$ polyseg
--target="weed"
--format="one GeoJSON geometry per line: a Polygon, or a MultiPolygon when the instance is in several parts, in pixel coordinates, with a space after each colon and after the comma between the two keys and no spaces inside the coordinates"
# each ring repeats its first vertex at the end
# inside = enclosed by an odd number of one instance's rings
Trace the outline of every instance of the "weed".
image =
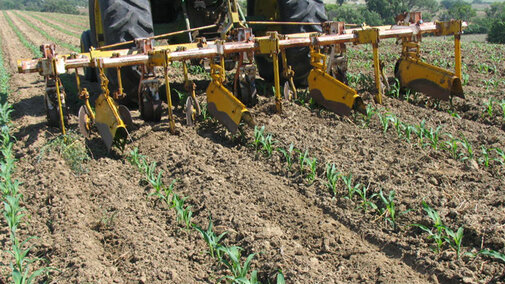
{"type": "Polygon", "coordinates": [[[84,163],[90,159],[86,148],[84,144],[77,135],[69,130],[66,135],[60,135],[50,141],[42,147],[38,156],[39,162],[45,154],[50,152],[55,151],[64,159],[67,164],[75,174],[85,173],[87,170],[85,167],[84,163]]]}
{"type": "Polygon", "coordinates": [[[290,172],[292,168],[294,161],[294,155],[293,157],[294,151],[294,145],[292,142],[287,150],[283,148],[277,148],[277,151],[281,153],[283,156],[287,164],[288,173],[289,172],[290,172]]]}
{"type": "Polygon", "coordinates": [[[459,119],[461,119],[461,117],[456,111],[448,110],[446,111],[453,117],[459,119]]]}
{"type": "Polygon", "coordinates": [[[339,178],[340,180],[341,175],[337,170],[335,164],[327,164],[326,167],[327,186],[332,194],[334,199],[336,196],[336,188],[339,178]]]}
{"type": "Polygon", "coordinates": [[[222,246],[220,242],[227,233],[228,232],[224,232],[218,236],[216,236],[213,230],[213,227],[212,216],[209,216],[209,223],[207,229],[208,230],[204,230],[195,224],[193,226],[201,235],[203,237],[209,248],[209,254],[214,258],[221,260],[221,252],[222,250],[220,249],[222,246]]]}

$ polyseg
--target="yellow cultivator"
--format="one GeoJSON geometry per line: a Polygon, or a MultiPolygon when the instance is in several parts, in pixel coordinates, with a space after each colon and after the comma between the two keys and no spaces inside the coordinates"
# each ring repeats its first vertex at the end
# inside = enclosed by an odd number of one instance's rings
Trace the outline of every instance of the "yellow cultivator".
{"type": "MultiPolygon", "coordinates": [[[[195,84],[189,80],[187,62],[191,60],[208,60],[210,68],[211,81],[206,91],[208,112],[231,132],[235,132],[242,121],[254,125],[252,115],[244,103],[250,104],[255,91],[254,84],[255,73],[254,58],[259,55],[270,59],[272,63],[276,106],[278,112],[282,112],[282,99],[297,96],[293,80],[294,72],[286,60],[286,51],[292,48],[310,48],[310,54],[312,70],[308,76],[309,93],[315,102],[340,115],[349,115],[352,111],[365,112],[365,105],[357,91],[345,84],[345,60],[346,44],[372,45],[376,92],[375,101],[381,104],[384,78],[379,58],[380,40],[394,37],[402,42],[402,52],[394,72],[403,88],[410,88],[436,98],[446,100],[453,96],[463,97],[461,82],[461,57],[459,41],[462,31],[466,24],[460,21],[438,22],[423,22],[418,13],[412,13],[411,21],[392,26],[372,27],[364,26],[347,30],[342,22],[323,22],[324,33],[303,33],[282,35],[276,32],[269,32],[265,36],[255,37],[251,29],[234,17],[225,40],[208,41],[204,38],[197,38],[191,43],[154,46],[154,38],[141,38],[133,40],[134,46],[127,49],[104,50],[121,45],[110,46],[80,54],[56,55],[53,47],[47,46],[44,58],[18,61],[19,73],[38,72],[45,77],[49,87],[55,87],[60,111],[63,96],[60,95],[59,74],[80,68],[96,68],[101,80],[101,93],[95,101],[95,111],[90,107],[88,90],[82,89],[77,75],[79,97],[85,101],[79,112],[79,128],[87,138],[92,127],[96,127],[109,150],[115,144],[122,148],[129,136],[127,129],[133,123],[128,109],[116,102],[124,95],[121,79],[121,68],[135,65],[141,77],[138,88],[138,103],[142,118],[147,121],[160,121],[162,104],[159,90],[164,83],[168,108],[168,119],[170,131],[175,132],[169,73],[172,62],[182,62],[185,88],[189,94],[186,104],[186,118],[189,124],[194,122],[196,112],[201,112],[195,96],[195,84]],[[455,35],[455,47],[456,69],[454,73],[422,62],[420,54],[421,35],[428,33],[439,35],[455,35]],[[225,59],[237,61],[232,91],[227,88],[225,59]],[[106,73],[107,69],[117,72],[118,84],[117,89],[111,96],[106,73]],[[164,78],[156,76],[155,67],[163,70],[164,78]],[[281,94],[281,75],[285,85],[281,94]]],[[[59,115],[61,128],[65,131],[64,115],[61,110],[59,115]]],[[[178,32],[186,33],[195,29],[178,32]]]]}

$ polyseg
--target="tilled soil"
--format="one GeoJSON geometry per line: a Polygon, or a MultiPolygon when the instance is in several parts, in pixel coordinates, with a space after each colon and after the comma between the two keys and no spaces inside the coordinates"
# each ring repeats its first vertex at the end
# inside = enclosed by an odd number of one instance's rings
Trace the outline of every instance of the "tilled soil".
{"type": "MultiPolygon", "coordinates": [[[[115,150],[108,155],[96,134],[86,143],[92,158],[85,163],[86,173],[74,173],[56,152],[40,152],[58,133],[58,129],[46,126],[43,99],[44,83],[41,76],[16,74],[16,59],[33,57],[21,44],[0,15],[1,33],[4,53],[10,64],[14,131],[16,139],[17,178],[24,183],[21,188],[30,217],[22,229],[23,236],[35,235],[33,254],[46,258],[49,265],[58,269],[47,279],[52,282],[109,282],[176,283],[216,282],[227,272],[205,253],[207,246],[197,232],[185,230],[177,223],[173,210],[148,195],[152,191],[136,168],[125,161],[125,155],[135,147],[163,170],[165,185],[176,179],[175,193],[188,197],[186,202],[192,206],[194,223],[205,228],[211,215],[217,233],[228,232],[223,243],[242,247],[245,255],[258,252],[252,264],[262,282],[274,281],[276,273],[281,270],[289,283],[330,283],[369,282],[419,283],[504,282],[505,265],[489,258],[463,256],[459,259],[447,245],[440,254],[434,252],[426,234],[410,225],[415,223],[430,224],[420,205],[423,200],[439,212],[445,224],[455,230],[460,226],[464,227],[463,251],[472,253],[484,247],[503,252],[505,227],[503,180],[504,167],[493,162],[489,168],[471,160],[454,159],[449,152],[419,146],[396,136],[394,128],[384,133],[377,117],[365,128],[360,115],[342,118],[321,109],[284,101],[284,114],[275,114],[273,98],[261,96],[259,104],[251,109],[257,124],[273,135],[277,148],[293,145],[318,160],[317,177],[313,183],[295,170],[288,171],[282,158],[276,151],[270,159],[252,148],[252,129],[246,127],[244,137],[232,137],[213,120],[199,122],[195,128],[186,127],[180,108],[176,108],[178,135],[170,135],[165,113],[160,124],[142,122],[138,111],[132,111],[135,127],[125,153],[115,150]],[[336,198],[326,189],[325,163],[335,163],[340,172],[353,174],[353,181],[369,186],[371,193],[396,191],[397,211],[407,211],[398,217],[398,229],[393,229],[378,212],[360,210],[358,199],[345,199],[346,187],[340,182],[336,198]]],[[[455,99],[454,104],[462,119],[456,118],[446,111],[451,107],[446,103],[436,106],[423,95],[413,102],[387,97],[379,112],[394,114],[403,121],[415,125],[424,120],[429,127],[443,126],[444,132],[465,136],[479,152],[481,146],[505,149],[505,136],[501,120],[496,117],[487,120],[481,116],[485,95],[505,100],[503,90],[483,91],[481,77],[467,62],[471,81],[465,88],[467,100],[455,99]],[[479,114],[467,115],[464,108],[479,114]],[[484,93],[483,98],[474,95],[484,93]]],[[[11,14],[16,24],[31,42],[38,45],[45,41],[11,14]]],[[[463,45],[464,61],[473,63],[473,52],[463,45]]],[[[350,71],[371,74],[372,70],[359,70],[351,61],[350,71]]],[[[76,131],[76,117],[72,115],[70,129],[76,131]]],[[[385,42],[385,50],[396,48],[393,43],[385,42]]],[[[370,93],[364,92],[365,102],[371,103],[370,93]]],[[[7,234],[2,235],[5,250],[7,234]]]]}

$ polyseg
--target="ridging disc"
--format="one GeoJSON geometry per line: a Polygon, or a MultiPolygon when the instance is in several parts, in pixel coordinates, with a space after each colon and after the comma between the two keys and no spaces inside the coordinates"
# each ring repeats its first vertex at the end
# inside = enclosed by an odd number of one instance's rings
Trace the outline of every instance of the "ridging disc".
{"type": "Polygon", "coordinates": [[[288,81],[287,80],[284,84],[283,92],[285,101],[286,100],[291,101],[293,97],[293,91],[291,89],[290,85],[288,81]]]}
{"type": "Polygon", "coordinates": [[[195,111],[193,98],[190,96],[189,96],[186,101],[185,108],[186,121],[188,126],[194,126],[196,117],[196,111],[195,111]]]}
{"type": "Polygon", "coordinates": [[[79,129],[81,134],[87,139],[91,138],[90,137],[90,131],[91,133],[89,122],[89,118],[86,107],[84,106],[85,105],[81,106],[78,113],[79,125],[79,129]]]}
{"type": "Polygon", "coordinates": [[[122,105],[119,105],[118,110],[120,117],[123,121],[127,128],[131,130],[133,127],[133,123],[130,111],[129,110],[126,106],[122,105]]]}

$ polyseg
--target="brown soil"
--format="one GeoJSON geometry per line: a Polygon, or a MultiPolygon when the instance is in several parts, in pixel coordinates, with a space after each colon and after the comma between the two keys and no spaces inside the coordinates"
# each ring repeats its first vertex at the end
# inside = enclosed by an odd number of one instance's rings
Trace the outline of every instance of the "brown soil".
{"type": "MultiPolygon", "coordinates": [[[[251,109],[257,123],[273,134],[278,146],[286,147],[291,143],[318,159],[318,177],[312,184],[298,173],[286,171],[284,162],[277,152],[272,158],[258,157],[250,145],[252,129],[246,129],[245,138],[230,137],[223,128],[213,121],[200,122],[196,128],[186,127],[179,109],[175,110],[179,135],[169,134],[166,114],[161,124],[143,123],[137,111],[132,111],[135,127],[126,151],[137,147],[164,171],[166,184],[177,178],[175,192],[188,197],[194,213],[194,222],[205,228],[211,214],[218,233],[228,231],[225,244],[241,246],[246,253],[259,253],[252,263],[263,282],[272,281],[281,268],[289,283],[330,283],[369,282],[417,283],[504,282],[505,265],[488,258],[456,258],[450,247],[438,254],[431,250],[432,243],[422,231],[408,226],[414,223],[430,224],[420,206],[423,199],[439,212],[445,224],[454,230],[463,225],[465,232],[463,242],[464,252],[487,248],[503,252],[505,229],[503,182],[504,167],[494,163],[488,168],[475,162],[453,159],[448,152],[422,148],[397,137],[393,128],[384,134],[376,116],[369,127],[363,127],[360,115],[343,118],[316,108],[285,102],[283,115],[275,114],[273,98],[262,96],[258,105],[251,109]],[[333,161],[342,173],[353,173],[354,182],[369,185],[371,192],[395,190],[398,211],[413,210],[398,218],[400,230],[394,230],[377,214],[356,209],[358,203],[343,198],[346,190],[340,183],[337,198],[333,199],[325,185],[324,164],[333,161]]],[[[152,189],[144,182],[141,174],[116,151],[108,155],[96,133],[87,144],[92,157],[85,165],[88,171],[81,174],[73,173],[63,159],[54,152],[40,157],[40,149],[58,134],[58,129],[46,127],[42,93],[44,85],[40,76],[15,74],[15,59],[31,57],[0,15],[4,53],[11,65],[11,79],[14,131],[18,164],[17,177],[23,182],[22,189],[30,218],[22,229],[24,236],[35,235],[33,254],[46,258],[51,266],[59,269],[48,280],[55,283],[70,282],[109,282],[176,283],[216,282],[226,272],[205,253],[206,245],[196,232],[183,230],[175,220],[174,212],[148,196],[152,189]]],[[[505,134],[499,119],[487,121],[467,114],[462,109],[481,111],[482,104],[476,93],[505,99],[504,91],[488,92],[479,87],[480,77],[470,63],[474,52],[464,45],[464,62],[469,65],[470,83],[465,88],[467,100],[455,99],[455,106],[462,119],[453,118],[447,111],[448,103],[434,106],[432,101],[422,96],[412,103],[386,96],[382,112],[394,113],[405,122],[416,125],[424,119],[429,127],[444,125],[444,131],[455,135],[464,134],[473,144],[477,153],[480,146],[505,148],[505,134]]],[[[40,35],[17,22],[32,43],[41,44],[40,35]]],[[[380,53],[399,48],[386,41],[380,53]]],[[[361,68],[354,64],[351,57],[350,72],[361,72],[361,68]]],[[[76,119],[73,115],[70,129],[77,130],[76,119]]],[[[368,55],[372,50],[352,46],[368,55]]],[[[365,102],[372,102],[369,93],[364,92],[365,102]]],[[[2,234],[2,244],[6,244],[7,234],[2,234]]]]}
{"type": "Polygon", "coordinates": [[[28,12],[24,12],[29,15],[33,14],[38,17],[41,17],[46,21],[52,24],[67,30],[69,32],[71,32],[76,34],[80,34],[84,31],[83,30],[87,28],[87,22],[86,25],[82,25],[81,28],[76,28],[74,23],[73,22],[69,22],[69,19],[65,18],[66,19],[53,17],[48,17],[47,13],[28,12]],[[73,25],[69,25],[69,23],[71,24],[73,25]]]}

